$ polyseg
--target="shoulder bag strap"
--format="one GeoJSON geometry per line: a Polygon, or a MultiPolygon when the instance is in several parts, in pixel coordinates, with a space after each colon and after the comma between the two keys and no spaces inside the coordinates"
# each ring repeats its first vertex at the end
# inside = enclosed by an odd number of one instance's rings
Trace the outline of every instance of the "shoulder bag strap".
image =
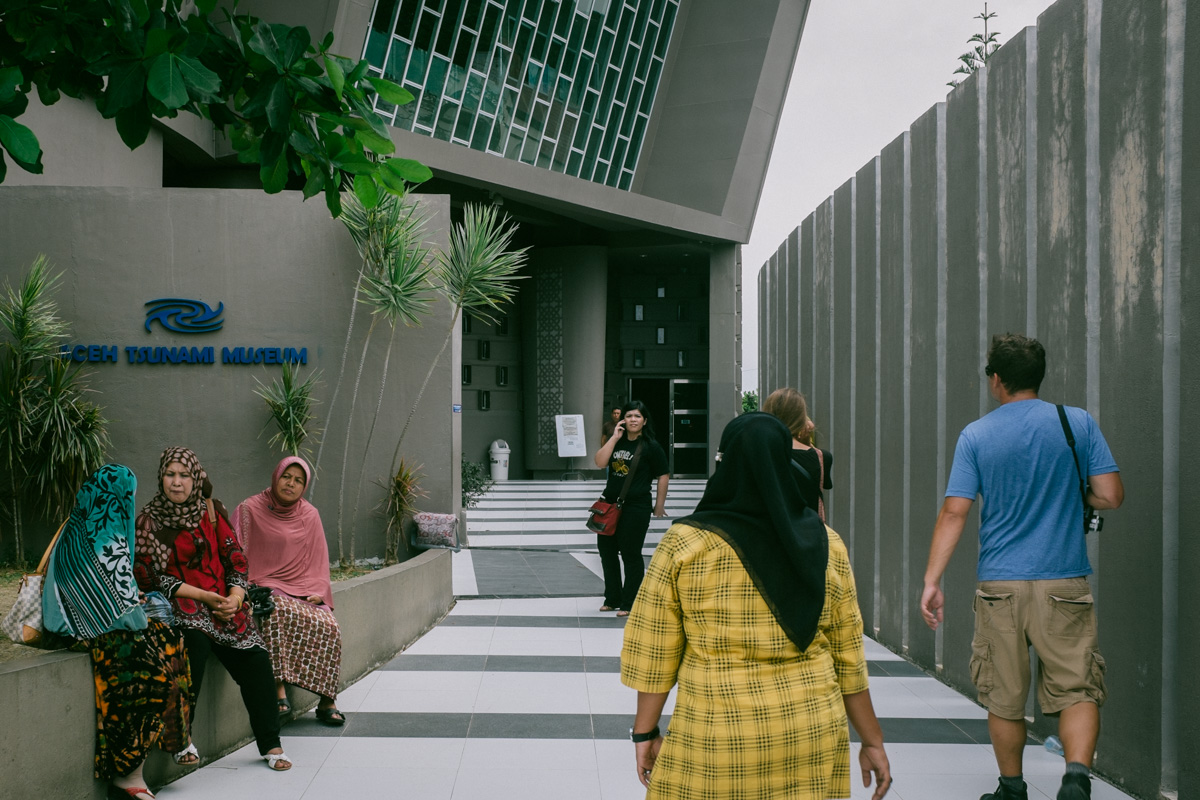
{"type": "Polygon", "coordinates": [[[800,464],[794,459],[789,456],[789,460],[792,467],[802,474],[805,479],[811,482],[812,478],[809,472],[800,464]]]}
{"type": "Polygon", "coordinates": [[[617,507],[622,506],[640,459],[644,443],[642,439],[635,450],[634,455],[630,463],[629,471],[623,484],[621,492],[616,502],[617,507]]]}
{"type": "Polygon", "coordinates": [[[69,518],[59,525],[59,527],[49,544],[42,557],[34,574],[41,575],[45,575],[52,552],[69,518]]]}
{"type": "Polygon", "coordinates": [[[1079,490],[1085,506],[1087,505],[1086,496],[1086,486],[1078,460],[1074,437],[1063,404],[1056,405],[1058,415],[1068,444],[1071,450],[1079,482],[1079,490]]]}

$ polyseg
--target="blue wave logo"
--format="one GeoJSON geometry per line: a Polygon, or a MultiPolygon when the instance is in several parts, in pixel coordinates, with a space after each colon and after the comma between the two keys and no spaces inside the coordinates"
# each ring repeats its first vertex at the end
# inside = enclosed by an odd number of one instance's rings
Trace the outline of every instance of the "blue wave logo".
{"type": "Polygon", "coordinates": [[[145,327],[147,331],[151,332],[151,323],[157,321],[166,329],[173,332],[190,334],[213,332],[221,329],[224,321],[221,317],[223,310],[222,302],[215,311],[206,304],[200,301],[176,298],[163,298],[144,303],[147,307],[145,327]]]}

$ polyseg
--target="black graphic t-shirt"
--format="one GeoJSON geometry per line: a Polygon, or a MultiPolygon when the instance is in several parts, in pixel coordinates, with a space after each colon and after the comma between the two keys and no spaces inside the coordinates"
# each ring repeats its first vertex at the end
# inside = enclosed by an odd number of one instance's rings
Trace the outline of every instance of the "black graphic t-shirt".
{"type": "Polygon", "coordinates": [[[642,453],[625,499],[625,507],[651,508],[653,504],[651,496],[651,485],[653,481],[668,471],[667,458],[662,448],[654,441],[642,436],[630,443],[623,435],[616,444],[609,462],[609,473],[604,495],[606,501],[613,502],[619,497],[638,443],[644,441],[642,453]]]}

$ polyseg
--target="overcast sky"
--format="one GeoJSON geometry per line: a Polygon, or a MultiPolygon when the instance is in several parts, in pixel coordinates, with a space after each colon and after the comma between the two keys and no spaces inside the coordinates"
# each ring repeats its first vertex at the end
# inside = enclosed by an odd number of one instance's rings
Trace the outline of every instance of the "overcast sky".
{"type": "MultiPolygon", "coordinates": [[[[944,100],[960,54],[968,49],[967,39],[983,27],[974,17],[983,11],[983,0],[812,0],[750,240],[743,250],[743,390],[757,388],[757,275],[762,265],[794,228],[831,194],[935,103],[944,100]]],[[[1053,3],[1049,0],[989,0],[988,9],[999,14],[989,23],[1003,43],[1025,27],[1036,24],[1037,16],[1053,3]]]]}

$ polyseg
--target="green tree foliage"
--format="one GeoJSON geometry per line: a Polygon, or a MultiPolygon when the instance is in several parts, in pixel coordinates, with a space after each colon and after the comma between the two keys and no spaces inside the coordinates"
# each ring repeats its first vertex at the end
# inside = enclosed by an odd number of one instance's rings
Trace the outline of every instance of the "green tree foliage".
{"type": "Polygon", "coordinates": [[[759,410],[759,399],[756,391],[750,391],[742,394],[741,404],[742,406],[742,413],[749,413],[759,410]]]}
{"type": "Polygon", "coordinates": [[[481,497],[491,488],[494,483],[490,477],[490,470],[488,464],[463,460],[461,466],[461,501],[463,509],[473,508],[481,497]]]}
{"type": "Polygon", "coordinates": [[[318,432],[312,424],[316,416],[312,409],[314,401],[312,395],[319,378],[319,373],[313,373],[301,381],[300,371],[289,363],[284,363],[281,377],[273,378],[269,386],[254,378],[258,387],[253,391],[265,401],[271,416],[267,424],[274,421],[278,431],[270,438],[270,444],[277,446],[286,454],[294,456],[306,456],[311,451],[305,444],[306,440],[318,432]]]}
{"type": "Polygon", "coordinates": [[[269,23],[247,15],[216,11],[217,0],[6,0],[0,7],[0,183],[7,173],[6,157],[27,172],[42,173],[44,156],[35,133],[17,120],[27,109],[29,92],[35,91],[43,104],[52,105],[64,95],[93,99],[104,118],[113,120],[124,143],[133,149],[145,142],[153,119],[174,118],[181,110],[204,117],[225,133],[243,163],[258,165],[261,182],[268,194],[282,191],[293,178],[307,199],[322,193],[333,216],[340,214],[344,179],[364,206],[375,207],[382,191],[402,196],[407,186],[429,179],[433,174],[418,162],[396,157],[387,125],[371,108],[373,94],[397,106],[413,101],[410,93],[396,84],[368,74],[368,63],[332,54],[333,34],[314,44],[306,28],[269,23]]]}
{"type": "Polygon", "coordinates": [[[52,298],[60,277],[52,274],[45,256],[38,256],[18,289],[6,284],[0,302],[0,331],[5,336],[0,343],[0,489],[17,563],[25,562],[23,527],[27,512],[43,517],[63,517],[70,508],[76,492],[90,473],[102,465],[108,444],[107,423],[98,407],[88,400],[80,371],[60,356],[59,348],[68,331],[52,298]]]}
{"type": "Polygon", "coordinates": [[[415,504],[417,500],[428,495],[420,486],[420,480],[424,477],[420,471],[422,466],[410,467],[401,459],[396,473],[388,483],[385,515],[387,520],[385,555],[384,564],[395,564],[399,559],[399,554],[405,521],[417,511],[415,504]]]}
{"type": "MultiPolygon", "coordinates": [[[[360,284],[362,301],[371,307],[372,315],[352,393],[344,451],[338,509],[338,529],[339,558],[342,558],[343,506],[347,460],[355,406],[371,337],[379,320],[385,321],[390,329],[375,410],[361,457],[360,475],[365,472],[367,457],[382,407],[397,323],[416,328],[434,298],[429,279],[431,271],[429,248],[424,246],[424,216],[415,203],[389,196],[382,199],[375,209],[367,209],[354,197],[348,198],[342,220],[351,234],[363,259],[360,284]]],[[[351,528],[348,564],[355,563],[355,529],[351,528]]],[[[353,518],[357,518],[362,487],[361,479],[356,486],[353,518]]],[[[403,471],[402,467],[393,478],[393,488],[403,471]]],[[[394,555],[395,547],[388,545],[394,555]]]]}
{"type": "Polygon", "coordinates": [[[529,248],[510,249],[517,228],[496,207],[467,204],[464,208],[464,221],[451,227],[449,251],[437,253],[433,276],[440,292],[454,309],[443,344],[425,376],[396,445],[391,466],[395,469],[403,440],[430,379],[453,335],[463,312],[472,314],[475,318],[495,322],[492,312],[499,312],[504,304],[511,303],[516,294],[516,281],[522,278],[518,273],[526,262],[529,248]]]}
{"type": "MultiPolygon", "coordinates": [[[[989,31],[989,21],[998,16],[998,12],[988,12],[988,3],[984,3],[984,9],[982,13],[973,17],[983,22],[983,29],[981,33],[976,33],[968,39],[968,43],[973,45],[971,50],[959,56],[959,65],[953,74],[968,76],[985,66],[992,56],[1001,46],[998,41],[999,31],[989,31]]],[[[947,85],[954,87],[960,84],[961,79],[952,79],[947,85]]]]}

